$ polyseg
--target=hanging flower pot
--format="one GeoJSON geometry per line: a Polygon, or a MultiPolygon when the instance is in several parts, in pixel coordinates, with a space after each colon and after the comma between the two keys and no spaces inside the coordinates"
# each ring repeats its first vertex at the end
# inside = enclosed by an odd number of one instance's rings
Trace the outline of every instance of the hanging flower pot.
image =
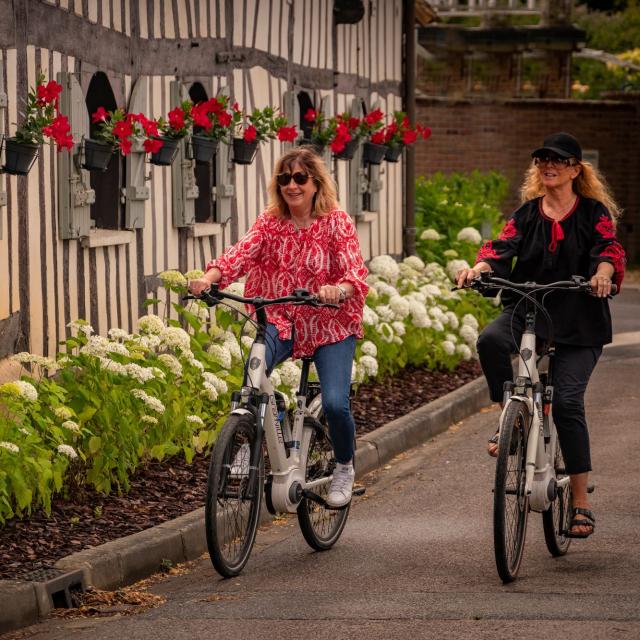
{"type": "Polygon", "coordinates": [[[212,162],[218,146],[218,140],[209,137],[198,135],[193,135],[191,139],[192,156],[198,164],[209,164],[212,162]]]}
{"type": "Polygon", "coordinates": [[[7,173],[14,175],[27,175],[34,163],[37,157],[40,145],[19,142],[11,137],[5,140],[5,164],[2,169],[7,173]]]}
{"type": "Polygon", "coordinates": [[[155,165],[162,166],[167,166],[171,165],[177,154],[179,141],[178,139],[170,138],[164,136],[160,136],[155,139],[161,140],[163,142],[163,146],[157,151],[151,154],[150,162],[155,165]]]}
{"type": "Polygon", "coordinates": [[[359,143],[359,139],[352,139],[346,143],[342,151],[334,154],[334,158],[342,160],[349,160],[353,159],[354,155],[359,143]]]}
{"type": "Polygon", "coordinates": [[[247,141],[242,138],[233,137],[233,156],[232,161],[237,164],[248,165],[253,162],[258,146],[258,140],[247,141]]]}
{"type": "Polygon", "coordinates": [[[384,158],[387,162],[398,163],[399,159],[402,154],[403,146],[398,144],[394,144],[386,147],[386,152],[384,158]]]}
{"type": "Polygon", "coordinates": [[[298,146],[307,146],[311,148],[318,155],[322,156],[326,146],[309,138],[301,138],[298,142],[298,146]]]}
{"type": "Polygon", "coordinates": [[[378,144],[368,141],[363,144],[363,161],[372,165],[377,165],[381,164],[385,156],[387,148],[384,144],[378,144]]]}
{"type": "Polygon", "coordinates": [[[82,167],[90,171],[106,171],[114,151],[113,145],[103,142],[91,139],[84,139],[84,161],[82,167]]]}

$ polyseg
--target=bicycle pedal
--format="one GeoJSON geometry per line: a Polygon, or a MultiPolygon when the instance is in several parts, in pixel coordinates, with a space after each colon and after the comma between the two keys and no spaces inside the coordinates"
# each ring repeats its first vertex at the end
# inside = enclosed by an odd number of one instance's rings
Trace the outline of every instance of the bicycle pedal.
{"type": "Polygon", "coordinates": [[[364,495],[366,491],[366,487],[361,486],[363,487],[357,487],[353,489],[352,494],[354,496],[358,497],[364,495]]]}
{"type": "Polygon", "coordinates": [[[595,485],[593,484],[589,484],[587,488],[587,493],[590,494],[594,492],[595,490],[595,485]]]}

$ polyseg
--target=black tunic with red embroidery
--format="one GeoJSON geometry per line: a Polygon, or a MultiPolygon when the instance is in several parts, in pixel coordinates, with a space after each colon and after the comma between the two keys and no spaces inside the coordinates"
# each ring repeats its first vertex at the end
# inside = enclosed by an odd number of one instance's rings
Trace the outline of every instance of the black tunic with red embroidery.
{"type": "MultiPolygon", "coordinates": [[[[496,275],[517,282],[533,281],[541,284],[570,279],[572,275],[579,275],[588,279],[593,276],[600,262],[609,262],[614,268],[613,282],[620,287],[624,275],[625,253],[615,236],[615,231],[610,214],[603,204],[593,199],[577,197],[574,208],[558,222],[544,214],[541,197],[525,203],[512,214],[496,240],[485,243],[479,251],[476,260],[489,263],[496,275]]],[[[575,292],[555,291],[545,297],[545,305],[553,320],[555,342],[579,346],[597,346],[609,343],[612,338],[611,317],[607,300],[575,292]]],[[[520,297],[503,291],[503,305],[511,308],[520,297]]],[[[549,336],[542,314],[538,314],[537,332],[543,337],[549,336]]],[[[517,308],[524,310],[523,304],[517,308]]]]}

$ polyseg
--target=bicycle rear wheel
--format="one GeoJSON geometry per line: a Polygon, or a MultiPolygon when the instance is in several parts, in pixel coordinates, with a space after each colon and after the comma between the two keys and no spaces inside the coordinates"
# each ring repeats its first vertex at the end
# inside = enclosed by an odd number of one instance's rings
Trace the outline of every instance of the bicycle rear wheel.
{"type": "Polygon", "coordinates": [[[529,506],[529,497],[524,495],[525,477],[525,461],[527,441],[529,429],[529,415],[525,404],[513,400],[509,405],[503,421],[499,440],[494,493],[494,547],[496,564],[499,576],[506,583],[513,581],[517,575],[523,555],[529,506]]]}
{"type": "MultiPolygon", "coordinates": [[[[297,509],[298,522],[305,540],[314,550],[323,551],[332,547],[339,538],[345,526],[350,508],[350,504],[341,509],[330,509],[308,498],[303,498],[297,509]]],[[[306,455],[305,480],[308,482],[331,476],[335,466],[333,455],[333,449],[324,412],[320,411],[318,422],[322,428],[313,425],[316,421],[312,418],[305,419],[305,427],[312,430],[306,455]]],[[[329,482],[313,488],[313,492],[325,500],[328,494],[329,482]]]]}
{"type": "MultiPolygon", "coordinates": [[[[548,509],[542,515],[545,540],[549,552],[555,557],[564,556],[567,552],[572,540],[565,535],[571,526],[572,493],[570,484],[568,483],[563,486],[557,487],[557,496],[548,509]]],[[[567,477],[562,452],[558,442],[556,446],[555,465],[556,481],[567,477]]]]}
{"type": "Polygon", "coordinates": [[[231,415],[221,430],[213,450],[209,471],[205,512],[205,523],[207,543],[211,560],[216,570],[224,577],[232,577],[239,574],[247,562],[254,543],[259,519],[264,477],[264,462],[261,447],[256,461],[249,459],[257,436],[254,416],[246,415],[231,415]],[[257,472],[250,474],[252,467],[257,472]]]}

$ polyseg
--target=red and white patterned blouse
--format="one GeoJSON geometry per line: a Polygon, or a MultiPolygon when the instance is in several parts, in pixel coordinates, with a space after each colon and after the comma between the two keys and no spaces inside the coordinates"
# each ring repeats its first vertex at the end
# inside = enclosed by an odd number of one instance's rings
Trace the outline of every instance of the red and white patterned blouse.
{"type": "Polygon", "coordinates": [[[309,227],[298,229],[291,220],[274,216],[264,211],[258,218],[246,235],[217,258],[207,264],[206,270],[216,267],[223,273],[219,283],[221,290],[246,274],[245,296],[279,297],[291,295],[295,289],[302,288],[317,294],[321,286],[348,282],[353,285],[354,295],[337,309],[329,307],[316,308],[307,306],[277,305],[266,309],[267,319],[277,327],[281,339],[290,339],[294,330],[294,358],[312,355],[319,346],[337,342],[351,335],[363,338],[362,314],[368,287],[365,281],[368,271],[361,256],[356,228],[350,216],[338,208],[325,216],[315,218],[309,227]]]}

